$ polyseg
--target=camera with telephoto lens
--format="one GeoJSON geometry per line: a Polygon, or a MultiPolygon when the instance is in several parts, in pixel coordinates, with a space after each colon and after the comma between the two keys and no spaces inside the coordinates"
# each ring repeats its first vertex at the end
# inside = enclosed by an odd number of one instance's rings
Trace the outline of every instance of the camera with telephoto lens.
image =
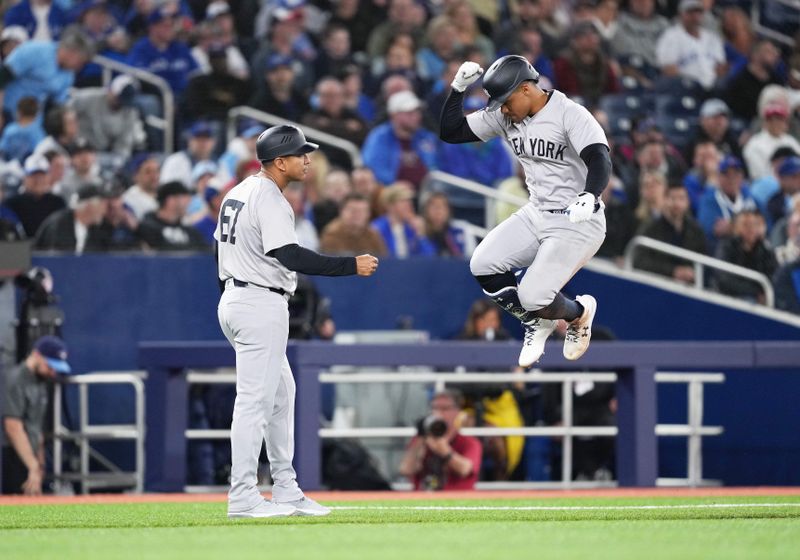
{"type": "Polygon", "coordinates": [[[419,420],[417,424],[417,429],[419,437],[443,437],[447,431],[447,423],[442,419],[434,415],[430,415],[419,420]]]}

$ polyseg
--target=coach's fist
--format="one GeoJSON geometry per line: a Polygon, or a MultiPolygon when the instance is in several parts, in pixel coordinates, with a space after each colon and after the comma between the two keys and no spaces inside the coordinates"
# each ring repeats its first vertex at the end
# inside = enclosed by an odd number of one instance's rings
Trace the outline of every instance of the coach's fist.
{"type": "Polygon", "coordinates": [[[575,223],[583,222],[591,219],[594,213],[597,202],[596,196],[588,192],[581,192],[576,199],[567,209],[570,222],[575,223]]]}
{"type": "Polygon", "coordinates": [[[361,276],[370,276],[376,271],[379,262],[377,258],[369,254],[356,256],[356,264],[357,274],[361,276]]]}
{"type": "Polygon", "coordinates": [[[458,92],[464,92],[466,88],[477,80],[483,72],[483,70],[476,62],[467,61],[462,64],[456,74],[454,79],[451,84],[451,87],[458,92]]]}

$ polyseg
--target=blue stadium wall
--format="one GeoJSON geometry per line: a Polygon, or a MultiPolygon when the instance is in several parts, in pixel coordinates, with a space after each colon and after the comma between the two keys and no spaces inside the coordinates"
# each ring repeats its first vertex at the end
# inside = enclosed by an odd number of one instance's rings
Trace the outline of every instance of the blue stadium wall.
{"type": "MultiPolygon", "coordinates": [[[[64,333],[71,347],[71,360],[77,371],[137,369],[137,343],[146,340],[222,340],[216,317],[218,294],[213,259],[210,255],[174,256],[122,256],[88,255],[81,257],[38,256],[34,262],[51,270],[66,318],[64,333]]],[[[797,371],[729,371],[726,384],[706,388],[705,423],[725,426],[725,435],[704,440],[704,476],[732,485],[800,485],[800,410],[797,401],[800,390],[800,363],[797,371]]],[[[465,262],[456,260],[382,261],[378,274],[370,278],[317,278],[318,290],[331,299],[333,315],[339,330],[393,329],[402,324],[429,331],[434,338],[451,338],[461,329],[469,305],[482,295],[465,262]]],[[[578,273],[567,289],[572,293],[590,292],[598,297],[600,305],[596,322],[609,327],[620,340],[799,340],[800,331],[784,324],[585,270],[578,273]]],[[[685,438],[660,439],[660,476],[674,477],[685,476],[685,438]]],[[[686,420],[686,395],[683,387],[662,387],[659,391],[659,423],[678,423],[686,420]]],[[[108,388],[108,398],[99,398],[92,410],[92,422],[122,422],[120,400],[128,399],[108,388]]]]}

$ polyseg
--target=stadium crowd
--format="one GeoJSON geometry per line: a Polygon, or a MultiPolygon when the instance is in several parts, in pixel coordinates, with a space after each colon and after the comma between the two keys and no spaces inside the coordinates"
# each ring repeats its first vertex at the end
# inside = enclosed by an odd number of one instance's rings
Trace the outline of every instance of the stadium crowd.
{"type": "MultiPolygon", "coordinates": [[[[476,241],[467,221],[482,222],[484,203],[428,177],[435,169],[526,197],[515,159],[499,138],[487,143],[448,145],[438,139],[439,113],[456,69],[466,59],[487,68],[496,57],[514,52],[526,56],[541,73],[541,86],[560,90],[590,107],[607,132],[615,170],[604,196],[609,231],[599,256],[620,261],[632,236],[643,235],[752,269],[773,278],[778,307],[800,313],[800,127],[794,113],[800,102],[800,42],[792,47],[757,34],[749,16],[749,0],[676,0],[358,0],[135,0],[24,0],[6,5],[0,37],[0,91],[3,129],[0,135],[0,227],[4,238],[32,237],[38,249],[74,252],[136,250],[210,250],[219,206],[227,189],[258,169],[254,142],[265,126],[247,119],[237,120],[237,135],[228,142],[225,132],[229,109],[245,105],[331,134],[359,146],[363,164],[358,166],[341,146],[323,145],[306,180],[286,192],[296,214],[299,239],[308,247],[338,254],[372,253],[391,257],[469,257],[476,241]],[[95,53],[161,77],[174,95],[177,151],[165,154],[162,132],[152,123],[165,115],[160,91],[124,72],[105,82],[95,53]]],[[[695,271],[687,261],[641,250],[634,266],[691,285],[695,271]]],[[[720,272],[707,280],[710,288],[751,301],[764,302],[762,287],[720,272]]],[[[465,97],[465,112],[485,107],[486,96],[478,85],[465,97]]],[[[497,207],[498,220],[514,209],[497,207]]]]}

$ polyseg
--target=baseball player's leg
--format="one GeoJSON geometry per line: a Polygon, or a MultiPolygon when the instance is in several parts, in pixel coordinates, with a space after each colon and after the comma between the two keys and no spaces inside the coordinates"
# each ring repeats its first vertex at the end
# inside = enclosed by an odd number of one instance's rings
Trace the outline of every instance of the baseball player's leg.
{"type": "Polygon", "coordinates": [[[294,414],[296,387],[288,360],[284,357],[282,370],[273,408],[267,419],[267,430],[266,445],[273,482],[272,501],[281,505],[288,505],[296,509],[295,515],[310,516],[323,516],[331,513],[330,509],[305,496],[297,484],[295,471],[292,465],[294,449],[294,414]]]}
{"type": "Polygon", "coordinates": [[[529,367],[541,357],[545,342],[555,328],[555,322],[542,318],[525,309],[519,298],[517,280],[511,269],[527,267],[535,259],[540,247],[539,226],[535,220],[536,212],[531,205],[527,205],[503,222],[486,237],[477,248],[470,263],[471,270],[487,295],[501,307],[520,320],[525,330],[525,335],[518,362],[521,367],[529,367]]]}
{"type": "Polygon", "coordinates": [[[292,464],[294,449],[294,432],[295,384],[288,361],[284,355],[280,380],[275,397],[273,409],[266,415],[267,430],[266,439],[266,446],[273,482],[273,500],[277,502],[287,502],[300,499],[303,495],[296,481],[296,473],[292,464]]]}
{"type": "Polygon", "coordinates": [[[288,329],[288,318],[285,301],[281,301],[277,295],[253,289],[233,290],[237,300],[232,297],[223,308],[223,318],[230,332],[236,353],[237,391],[231,429],[231,450],[232,454],[231,487],[229,494],[229,512],[248,511],[264,501],[257,489],[257,476],[258,458],[266,430],[265,410],[272,410],[279,383],[285,352],[288,329]]]}
{"type": "Polygon", "coordinates": [[[572,277],[596,252],[602,243],[605,233],[605,222],[601,217],[594,221],[565,227],[564,216],[546,217],[550,228],[557,229],[558,235],[548,236],[542,244],[533,262],[520,282],[519,293],[522,306],[539,317],[549,320],[564,319],[569,322],[567,337],[565,341],[564,354],[568,359],[577,359],[589,347],[591,323],[598,305],[592,296],[578,296],[575,301],[566,297],[559,291],[572,277]],[[580,337],[576,340],[576,331],[580,331],[580,337]]]}
{"type": "Polygon", "coordinates": [[[512,269],[527,267],[533,260],[539,246],[535,228],[524,211],[518,211],[491,231],[476,249],[470,261],[470,270],[480,284],[485,294],[491,298],[501,307],[522,321],[527,322],[535,318],[526,313],[519,301],[517,291],[517,281],[512,269]]]}

